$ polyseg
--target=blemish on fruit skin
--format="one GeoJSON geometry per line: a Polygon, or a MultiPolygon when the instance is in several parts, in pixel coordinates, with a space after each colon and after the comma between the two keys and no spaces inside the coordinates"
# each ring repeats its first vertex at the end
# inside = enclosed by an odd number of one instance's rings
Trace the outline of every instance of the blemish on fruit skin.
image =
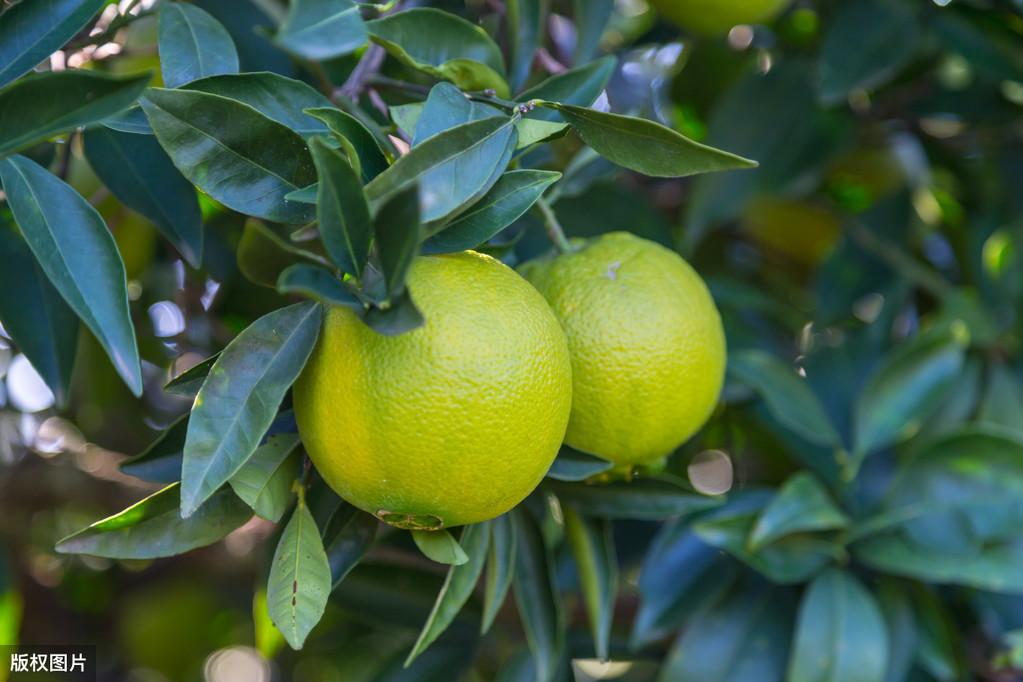
{"type": "Polygon", "coordinates": [[[617,273],[622,264],[621,261],[614,261],[608,265],[605,275],[608,279],[613,280],[617,280],[617,273]]]}

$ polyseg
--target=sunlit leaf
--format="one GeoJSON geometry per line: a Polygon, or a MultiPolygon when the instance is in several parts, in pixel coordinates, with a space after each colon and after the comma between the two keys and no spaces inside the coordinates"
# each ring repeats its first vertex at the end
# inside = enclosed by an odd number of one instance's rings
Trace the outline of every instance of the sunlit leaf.
{"type": "Polygon", "coordinates": [[[469,557],[456,539],[447,530],[412,530],[411,534],[416,544],[425,556],[438,563],[449,564],[457,566],[465,564],[469,561],[469,557]]]}

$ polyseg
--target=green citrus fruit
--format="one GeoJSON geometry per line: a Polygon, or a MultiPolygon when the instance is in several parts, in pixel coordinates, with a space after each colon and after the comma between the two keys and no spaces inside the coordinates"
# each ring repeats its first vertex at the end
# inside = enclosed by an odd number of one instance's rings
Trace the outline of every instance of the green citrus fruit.
{"type": "Polygon", "coordinates": [[[702,35],[720,35],[728,32],[735,25],[763,23],[771,20],[781,13],[791,0],[651,0],[651,4],[665,18],[683,28],[702,35]]]}
{"type": "Polygon", "coordinates": [[[342,498],[392,524],[412,528],[438,528],[478,522],[499,516],[525,498],[544,477],[562,442],[571,406],[571,368],[565,335],[543,298],[513,270],[491,257],[470,251],[457,254],[417,258],[407,279],[411,296],[426,321],[423,327],[397,336],[384,336],[367,327],[351,310],[337,307],[328,312],[317,347],[295,387],[294,407],[303,443],[321,475],[342,498]]]}
{"type": "Polygon", "coordinates": [[[573,394],[571,415],[565,441],[570,446],[620,464],[650,464],[673,451],[705,423],[717,403],[725,367],[725,338],[719,314],[702,279],[679,255],[661,246],[628,233],[614,232],[582,243],[577,251],[527,263],[521,271],[547,299],[566,332],[572,364],[573,394]]]}

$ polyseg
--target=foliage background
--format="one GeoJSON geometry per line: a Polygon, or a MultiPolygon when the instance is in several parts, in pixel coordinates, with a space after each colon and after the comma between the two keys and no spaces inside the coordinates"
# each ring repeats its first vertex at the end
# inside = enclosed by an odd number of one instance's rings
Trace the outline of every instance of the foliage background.
{"type": "MultiPolygon", "coordinates": [[[[84,327],[71,340],[75,372],[57,389],[58,409],[13,339],[0,340],[0,371],[5,376],[0,415],[0,642],[97,642],[104,680],[279,679],[309,680],[498,679],[749,680],[1015,680],[1023,673],[1023,398],[1020,369],[1021,229],[1023,6],[1011,0],[797,0],[777,21],[715,37],[693,36],[661,19],[640,0],[597,1],[548,6],[536,61],[514,56],[528,40],[508,10],[535,7],[529,2],[436,2],[490,31],[510,58],[518,84],[537,82],[551,71],[614,54],[619,58],[599,106],[655,120],[698,140],[760,162],[759,169],[657,180],[619,168],[585,149],[573,133],[527,152],[522,166],[565,173],[546,197],[569,237],[625,229],[677,249],[707,278],[724,319],[731,354],[723,402],[708,425],[668,461],[666,473],[689,483],[666,490],[655,476],[597,486],[551,478],[519,511],[520,545],[538,551],[533,569],[551,568],[558,598],[543,594],[543,578],[526,574],[485,638],[477,634],[483,599],[474,596],[439,640],[409,669],[401,667],[441,588],[446,568],[421,556],[407,533],[378,531],[376,545],[332,594],[323,619],[299,653],[288,649],[266,617],[264,588],[278,528],[256,518],[214,545],[173,559],[109,559],[55,552],[57,540],[158,490],[161,472],[131,477],[119,468],[186,412],[191,400],[162,390],[167,379],[219,350],[252,321],[290,301],[272,288],[278,271],[295,260],[239,214],[203,196],[200,203],[205,239],[201,270],[187,267],[188,235],[166,240],[167,231],[116,199],[108,152],[100,126],[21,151],[63,178],[98,209],[115,238],[127,272],[131,313],[142,356],[143,397],[134,398],[97,341],[84,327]],[[588,614],[609,628],[610,666],[597,662],[588,614]],[[567,625],[563,657],[555,647],[559,623],[567,625]],[[618,574],[615,600],[601,580],[618,574]]],[[[305,81],[388,130],[381,106],[421,101],[434,80],[388,58],[362,87],[345,89],[364,51],[321,57],[274,35],[287,10],[273,0],[195,1],[227,29],[242,71],[268,71],[305,81]]],[[[152,3],[123,2],[103,8],[98,30],[79,32],[43,66],[128,76],[156,69],[155,84],[172,85],[157,55],[158,25],[152,3]]],[[[0,203],[5,238],[0,263],[0,317],[6,324],[38,293],[29,255],[0,203]]],[[[513,265],[551,248],[541,215],[527,213],[486,247],[513,265]]],[[[309,505],[322,527],[331,502],[318,503],[314,486],[309,505]]],[[[62,337],[39,325],[40,337],[60,346],[62,337]]]]}

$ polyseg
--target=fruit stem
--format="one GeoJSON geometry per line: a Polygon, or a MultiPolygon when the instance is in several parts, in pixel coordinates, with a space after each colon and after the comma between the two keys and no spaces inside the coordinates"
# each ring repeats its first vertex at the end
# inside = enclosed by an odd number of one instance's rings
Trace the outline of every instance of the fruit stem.
{"type": "Polygon", "coordinates": [[[563,229],[552,208],[542,196],[536,201],[535,206],[544,219],[545,228],[548,236],[561,253],[570,253],[573,249],[565,234],[563,229]]]}

